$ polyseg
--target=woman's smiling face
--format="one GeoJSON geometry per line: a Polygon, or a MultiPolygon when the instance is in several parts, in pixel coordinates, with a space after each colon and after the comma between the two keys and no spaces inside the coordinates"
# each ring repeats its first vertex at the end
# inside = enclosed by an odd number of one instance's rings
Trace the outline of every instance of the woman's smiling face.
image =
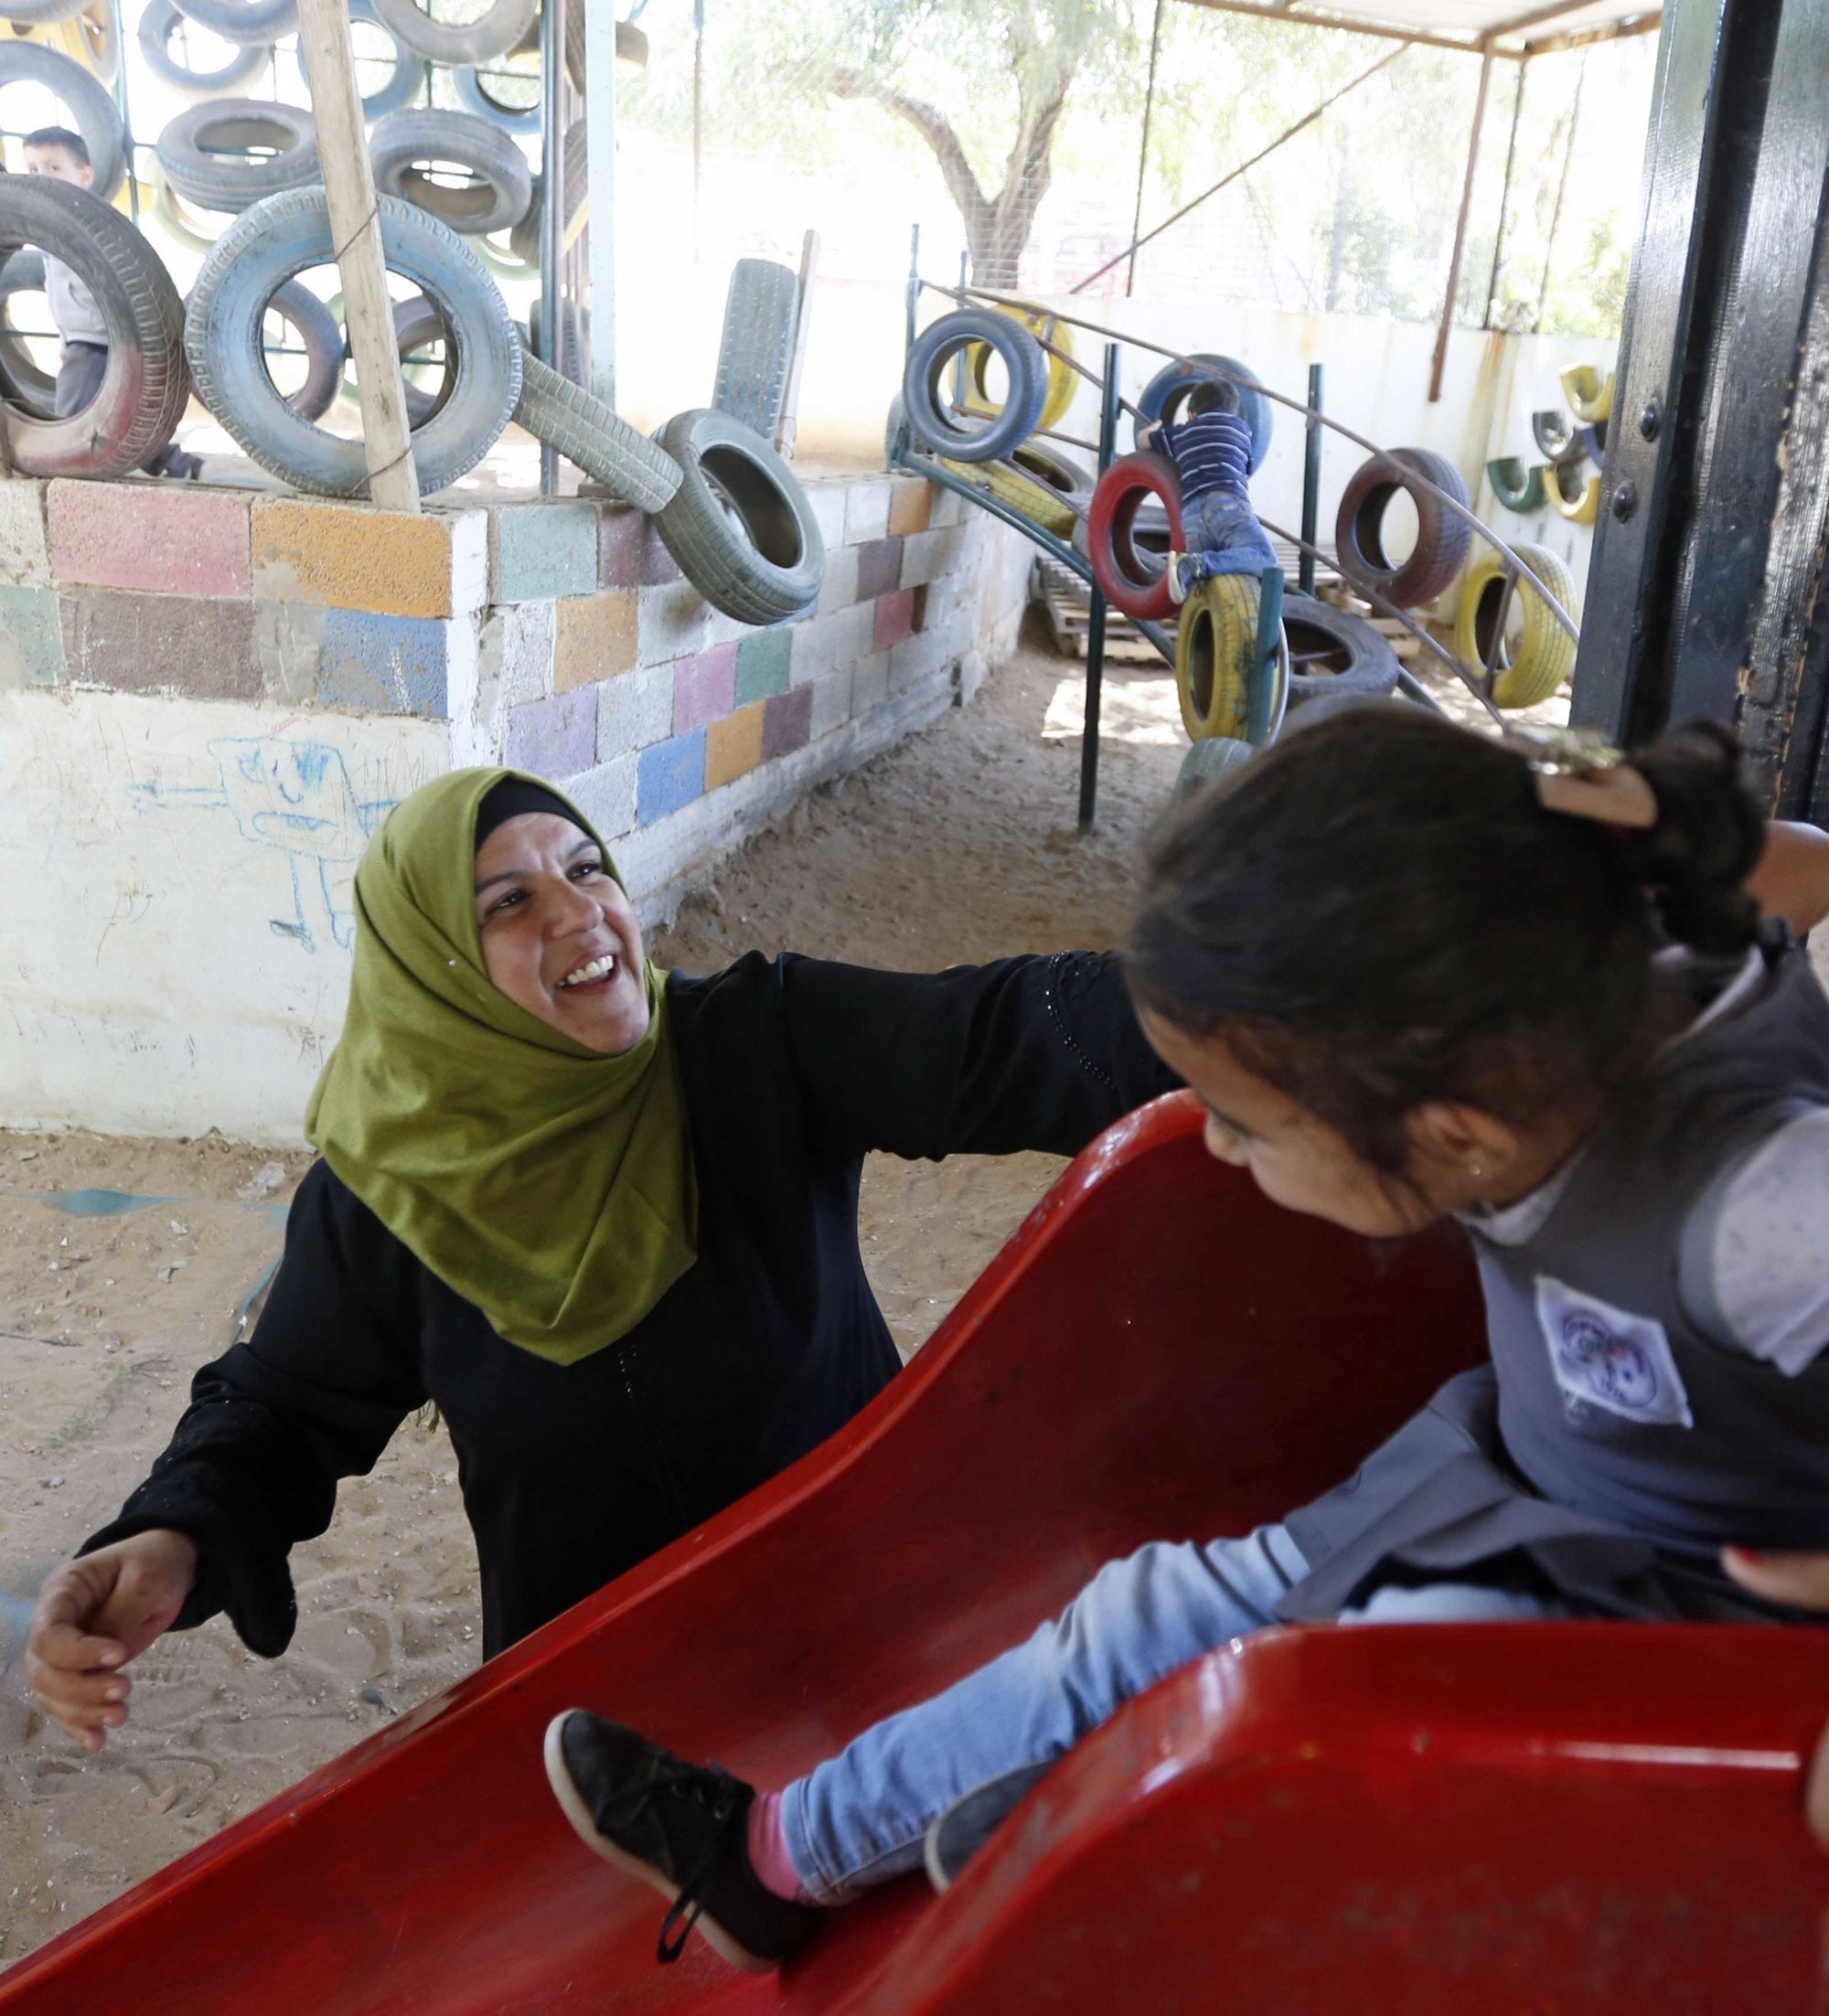
{"type": "Polygon", "coordinates": [[[649,1014],[641,934],[628,899],[608,870],[603,849],[573,823],[555,814],[529,813],[508,819],[491,832],[475,855],[476,919],[487,977],[517,1006],[594,1051],[615,1055],[633,1048],[647,1031],[649,1014]]]}

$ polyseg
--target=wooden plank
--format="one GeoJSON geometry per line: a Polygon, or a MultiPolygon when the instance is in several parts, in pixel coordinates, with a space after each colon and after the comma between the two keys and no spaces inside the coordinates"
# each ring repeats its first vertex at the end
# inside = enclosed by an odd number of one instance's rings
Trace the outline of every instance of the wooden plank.
{"type": "Polygon", "coordinates": [[[813,290],[816,283],[821,240],[818,231],[809,229],[804,233],[800,267],[795,334],[775,443],[776,449],[784,459],[791,462],[797,428],[797,404],[809,329],[813,290]]]}
{"type": "Polygon", "coordinates": [[[333,246],[339,249],[337,260],[349,344],[358,377],[370,500],[388,508],[415,513],[420,507],[417,474],[412,456],[401,374],[386,274],[370,159],[354,68],[346,0],[299,0],[299,35],[316,133],[333,246]]]}

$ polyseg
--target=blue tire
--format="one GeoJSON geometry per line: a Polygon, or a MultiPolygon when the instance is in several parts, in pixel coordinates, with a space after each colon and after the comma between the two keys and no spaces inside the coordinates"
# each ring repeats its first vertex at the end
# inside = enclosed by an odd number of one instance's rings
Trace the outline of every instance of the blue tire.
{"type": "Polygon", "coordinates": [[[1250,469],[1255,473],[1265,459],[1272,436],[1272,403],[1254,389],[1258,381],[1246,365],[1218,354],[1193,354],[1167,365],[1150,380],[1139,400],[1136,425],[1139,434],[1146,424],[1165,419],[1171,422],[1181,418],[1189,397],[1203,384],[1230,384],[1238,395],[1239,410],[1251,432],[1250,469]]]}
{"type": "Polygon", "coordinates": [[[124,183],[126,173],[125,133],[113,97],[98,77],[71,58],[44,45],[19,40],[0,41],[0,83],[32,82],[58,101],[85,143],[93,174],[92,193],[103,201],[110,201],[124,183]]]}
{"type": "MultiPolygon", "coordinates": [[[[541,109],[538,99],[530,107],[516,110],[491,98],[476,66],[465,66],[451,72],[459,104],[467,112],[486,120],[505,133],[517,135],[533,135],[541,131],[541,109]]],[[[529,72],[529,81],[540,82],[537,74],[529,72]]]]}
{"type": "Polygon", "coordinates": [[[1048,357],[1033,336],[1012,317],[986,310],[966,309],[943,315],[920,335],[910,351],[904,371],[903,399],[909,430],[922,445],[950,459],[969,463],[989,462],[1006,455],[1026,441],[1039,424],[1048,389],[1048,357]],[[943,383],[960,352],[974,345],[986,345],[1004,364],[1010,389],[1000,411],[980,423],[956,412],[943,394],[943,383]]]}
{"type": "Polygon", "coordinates": [[[156,79],[186,101],[198,101],[220,93],[233,91],[260,74],[272,55],[271,45],[237,45],[232,59],[210,71],[185,68],[170,51],[170,39],[180,23],[187,18],[172,0],[152,0],[141,18],[138,35],[143,61],[156,79]]]}
{"type": "MultiPolygon", "coordinates": [[[[334,496],[364,496],[369,482],[363,443],[326,432],[293,412],[273,387],[262,357],[262,323],[267,304],[283,283],[333,258],[333,241],[322,188],[284,191],[244,210],[207,256],[188,302],[184,344],[198,397],[253,461],[304,491],[334,496]]],[[[382,197],[378,206],[387,267],[414,282],[441,315],[455,355],[446,396],[411,437],[421,491],[427,496],[448,486],[482,459],[509,421],[521,390],[521,350],[513,323],[492,281],[457,237],[428,214],[397,199],[382,197]]]]}
{"type": "MultiPolygon", "coordinates": [[[[371,0],[348,0],[350,22],[366,24],[380,29],[393,42],[394,67],[379,87],[362,96],[364,120],[373,122],[412,105],[420,96],[430,71],[426,59],[408,48],[380,18],[371,0]]],[[[301,83],[310,92],[301,47],[294,49],[294,61],[301,83]]],[[[358,66],[363,59],[358,49],[358,66]]],[[[358,66],[358,80],[364,75],[358,66]]]]}

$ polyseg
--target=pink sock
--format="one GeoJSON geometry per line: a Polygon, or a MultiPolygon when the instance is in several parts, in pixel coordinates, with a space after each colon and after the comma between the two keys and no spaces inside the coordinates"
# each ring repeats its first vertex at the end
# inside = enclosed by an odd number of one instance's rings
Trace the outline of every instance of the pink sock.
{"type": "Polygon", "coordinates": [[[789,1902],[808,1902],[790,1857],[781,1819],[781,1794],[758,1792],[751,1804],[746,1821],[746,1848],[751,1865],[763,1886],[772,1893],[789,1902]]]}

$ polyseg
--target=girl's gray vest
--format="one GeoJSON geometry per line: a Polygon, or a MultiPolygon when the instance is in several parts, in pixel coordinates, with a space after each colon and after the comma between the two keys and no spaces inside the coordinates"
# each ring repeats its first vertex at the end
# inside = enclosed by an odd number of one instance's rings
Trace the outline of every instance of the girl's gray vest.
{"type": "MultiPolygon", "coordinates": [[[[1288,1520],[1312,1570],[1280,1607],[1288,1618],[1330,1616],[1383,1581],[1521,1580],[1582,1608],[1636,1617],[1755,1617],[1777,1614],[1738,1590],[1716,1564],[1718,1547],[1829,1548],[1829,1350],[1794,1378],[1710,1338],[1678,1296],[1684,1244],[1705,1234],[1710,1185],[1732,1161],[1786,1120],[1829,1102],[1829,1005],[1801,949],[1771,947],[1759,990],[1660,1059],[1584,1154],[1547,1221],[1525,1243],[1503,1247],[1473,1232],[1487,1306],[1492,1364],[1452,1380],[1349,1481],[1288,1520]]],[[[1829,1267],[1829,1225],[1820,1231],[1829,1267]]]]}

